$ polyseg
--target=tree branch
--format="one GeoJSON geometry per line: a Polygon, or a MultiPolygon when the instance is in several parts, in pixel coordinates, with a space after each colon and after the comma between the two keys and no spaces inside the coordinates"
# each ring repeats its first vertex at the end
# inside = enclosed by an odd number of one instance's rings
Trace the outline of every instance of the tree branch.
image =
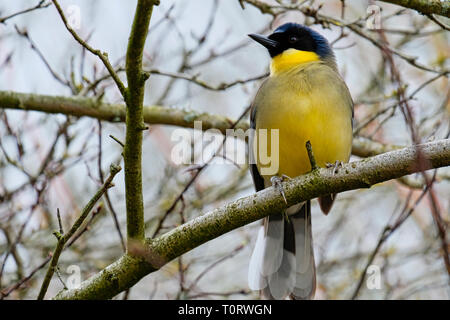
{"type": "Polygon", "coordinates": [[[401,6],[407,8],[415,10],[425,15],[437,14],[446,17],[450,17],[450,1],[430,0],[381,0],[381,1],[401,6]]]}
{"type": "MultiPolygon", "coordinates": [[[[18,93],[6,91],[0,91],[0,109],[11,109],[37,111],[48,113],[58,113],[80,117],[84,116],[114,122],[125,122],[126,109],[123,104],[111,104],[103,103],[93,98],[52,96],[33,94],[18,93]]],[[[202,124],[202,129],[206,130],[214,128],[219,130],[224,133],[233,126],[234,121],[224,116],[205,113],[199,113],[195,111],[164,107],[162,106],[144,106],[143,111],[144,122],[150,124],[171,125],[188,128],[194,128],[194,122],[199,120],[202,124]]],[[[355,137],[353,141],[353,146],[352,153],[357,156],[366,157],[401,148],[397,146],[379,143],[362,137],[355,137]]],[[[246,131],[249,127],[249,122],[242,120],[237,123],[234,128],[246,131]]]]}
{"type": "Polygon", "coordinates": [[[157,4],[155,0],[139,0],[137,4],[136,10],[127,48],[126,59],[126,72],[128,83],[128,87],[125,94],[126,110],[126,135],[124,151],[125,182],[126,194],[127,228],[128,239],[144,239],[144,210],[142,188],[142,140],[143,132],[146,128],[144,122],[143,110],[144,90],[145,82],[150,75],[143,72],[142,67],[142,60],[143,52],[152,13],[153,5],[157,4]]]}
{"type": "Polygon", "coordinates": [[[343,192],[360,188],[367,188],[375,184],[418,172],[424,168],[417,166],[418,148],[420,153],[426,160],[424,164],[426,169],[437,168],[450,165],[450,139],[446,139],[415,146],[409,147],[379,155],[359,161],[344,164],[337,174],[328,169],[320,169],[305,175],[283,182],[283,187],[287,201],[287,205],[279,192],[272,187],[263,190],[257,193],[234,201],[190,221],[153,240],[148,238],[145,246],[134,246],[130,251],[134,256],[127,254],[97,274],[82,283],[79,289],[65,290],[61,291],[55,298],[60,299],[102,299],[111,298],[122,291],[132,286],[147,274],[156,270],[166,263],[206,242],[218,237],[230,231],[260,219],[294,204],[326,194],[343,192]]]}

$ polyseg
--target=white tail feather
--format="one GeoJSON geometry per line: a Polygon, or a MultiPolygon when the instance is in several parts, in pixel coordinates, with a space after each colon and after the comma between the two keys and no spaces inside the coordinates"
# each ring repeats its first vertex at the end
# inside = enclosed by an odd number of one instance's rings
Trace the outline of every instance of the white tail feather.
{"type": "Polygon", "coordinates": [[[249,264],[248,281],[250,289],[255,290],[263,290],[264,295],[270,299],[283,299],[290,294],[293,299],[309,299],[314,295],[315,289],[315,265],[313,251],[310,208],[310,204],[308,201],[303,208],[295,207],[298,211],[291,216],[289,223],[282,219],[273,219],[266,218],[265,225],[260,228],[254,250],[249,264]],[[295,242],[295,255],[291,252],[294,245],[295,242]]]}
{"type": "Polygon", "coordinates": [[[260,290],[266,287],[267,283],[266,278],[261,275],[261,270],[263,263],[265,243],[264,234],[264,226],[261,226],[258,232],[258,234],[254,249],[250,261],[248,271],[248,285],[251,290],[260,290]]]}
{"type": "Polygon", "coordinates": [[[297,266],[294,289],[291,297],[297,299],[309,299],[314,296],[316,283],[315,266],[313,248],[310,207],[310,203],[307,203],[305,208],[300,212],[304,215],[300,214],[292,219],[294,227],[295,233],[296,257],[297,266]]]}
{"type": "Polygon", "coordinates": [[[296,254],[297,266],[297,271],[301,273],[305,273],[310,266],[311,256],[311,241],[312,237],[311,236],[310,223],[307,219],[311,219],[309,215],[306,215],[306,218],[293,218],[292,220],[294,225],[295,235],[296,254]]]}
{"type": "Polygon", "coordinates": [[[269,277],[269,287],[270,295],[275,299],[283,299],[289,295],[293,291],[295,282],[295,276],[296,260],[294,255],[290,251],[283,250],[283,256],[281,265],[279,269],[269,277]]]}
{"type": "Polygon", "coordinates": [[[260,273],[264,276],[268,276],[271,275],[277,271],[282,263],[283,253],[284,222],[283,219],[272,219],[267,223],[264,241],[264,251],[263,265],[260,273]]]}

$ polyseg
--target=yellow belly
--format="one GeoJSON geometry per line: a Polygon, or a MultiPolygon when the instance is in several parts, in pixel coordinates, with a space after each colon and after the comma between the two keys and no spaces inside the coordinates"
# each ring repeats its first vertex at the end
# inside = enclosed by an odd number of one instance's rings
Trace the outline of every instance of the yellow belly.
{"type": "MultiPolygon", "coordinates": [[[[272,150],[270,166],[278,168],[276,175],[285,175],[293,177],[309,172],[311,168],[305,145],[310,140],[317,164],[322,167],[337,160],[347,162],[350,155],[352,142],[351,107],[351,99],[345,86],[339,77],[330,77],[328,67],[322,75],[318,69],[313,74],[314,79],[300,72],[289,74],[279,75],[277,79],[269,79],[268,83],[263,87],[255,100],[257,107],[255,121],[255,129],[268,129],[268,150],[272,150]],[[279,129],[279,146],[273,145],[269,137],[272,129],[279,129]],[[335,83],[338,79],[341,83],[335,83]]],[[[261,149],[257,147],[255,155],[256,162],[259,170],[266,180],[276,174],[264,174],[261,169],[269,165],[263,162],[258,153],[261,149]]]]}

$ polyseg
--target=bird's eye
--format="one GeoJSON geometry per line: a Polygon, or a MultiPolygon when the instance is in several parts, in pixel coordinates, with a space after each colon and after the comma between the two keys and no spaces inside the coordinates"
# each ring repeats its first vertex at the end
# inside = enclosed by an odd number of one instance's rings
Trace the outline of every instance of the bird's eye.
{"type": "Polygon", "coordinates": [[[289,42],[292,43],[296,43],[298,41],[298,37],[296,36],[290,36],[289,38],[289,42]]]}

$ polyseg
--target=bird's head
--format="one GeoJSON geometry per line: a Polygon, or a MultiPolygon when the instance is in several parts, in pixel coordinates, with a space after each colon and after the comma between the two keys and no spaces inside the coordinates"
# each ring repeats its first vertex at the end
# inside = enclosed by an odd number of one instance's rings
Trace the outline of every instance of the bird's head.
{"type": "Polygon", "coordinates": [[[322,35],[310,28],[296,23],[286,23],[277,28],[274,32],[267,37],[255,34],[248,34],[251,38],[262,45],[267,48],[272,59],[271,68],[271,73],[276,73],[297,65],[314,61],[323,61],[335,70],[336,68],[333,52],[327,40],[322,35]]]}

